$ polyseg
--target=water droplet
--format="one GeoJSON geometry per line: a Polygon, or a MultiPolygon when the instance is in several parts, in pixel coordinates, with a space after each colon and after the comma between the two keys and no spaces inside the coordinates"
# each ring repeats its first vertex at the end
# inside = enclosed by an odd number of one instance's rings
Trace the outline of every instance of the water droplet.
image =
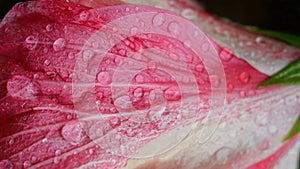
{"type": "Polygon", "coordinates": [[[248,83],[249,82],[251,77],[249,73],[245,72],[242,72],[239,77],[239,78],[242,83],[248,83]]]}
{"type": "Polygon", "coordinates": [[[47,67],[48,66],[51,64],[51,61],[47,59],[44,61],[44,63],[47,67]]]}
{"type": "Polygon", "coordinates": [[[141,75],[139,74],[135,76],[135,79],[137,83],[143,83],[144,81],[144,77],[141,75]]]}
{"type": "Polygon", "coordinates": [[[82,124],[78,121],[70,121],[65,124],[62,129],[61,132],[62,135],[65,140],[73,143],[77,143],[81,141],[83,138],[83,129],[82,124]]]}
{"type": "Polygon", "coordinates": [[[134,27],[130,29],[130,33],[134,35],[135,34],[138,32],[138,28],[136,27],[134,27]]]}
{"type": "Polygon", "coordinates": [[[94,53],[90,50],[86,50],[84,51],[83,52],[83,60],[85,61],[89,61],[92,57],[93,59],[94,53]]]}
{"type": "Polygon", "coordinates": [[[126,7],[125,10],[127,12],[131,11],[130,10],[130,8],[126,7]]]}
{"type": "Polygon", "coordinates": [[[270,144],[268,140],[264,140],[262,141],[258,144],[258,148],[260,151],[264,151],[268,149],[270,145],[270,144]]]}
{"type": "Polygon", "coordinates": [[[220,82],[220,78],[216,75],[210,75],[209,80],[210,78],[211,85],[214,87],[218,87],[219,86],[221,81],[220,82]]]}
{"type": "Polygon", "coordinates": [[[32,163],[33,162],[37,161],[37,157],[36,156],[32,156],[31,159],[32,163]]]}
{"type": "Polygon", "coordinates": [[[195,11],[191,10],[193,9],[185,8],[187,9],[182,10],[181,15],[186,18],[188,19],[192,19],[196,18],[196,14],[195,11]]]}
{"type": "Polygon", "coordinates": [[[27,168],[31,166],[31,163],[29,161],[25,161],[23,164],[24,167],[27,168]]]}
{"type": "Polygon", "coordinates": [[[15,143],[14,139],[10,139],[9,141],[9,145],[13,145],[15,143]]]}
{"type": "Polygon", "coordinates": [[[110,74],[108,71],[104,71],[100,72],[97,76],[97,79],[99,83],[103,85],[107,85],[111,83],[111,79],[110,74]]]}
{"type": "Polygon", "coordinates": [[[85,21],[88,20],[90,13],[87,11],[82,11],[79,16],[81,18],[79,19],[85,21]]]}
{"type": "Polygon", "coordinates": [[[220,57],[223,61],[227,61],[226,62],[231,60],[232,58],[232,52],[227,49],[224,48],[220,53],[220,57]]]}
{"type": "Polygon", "coordinates": [[[64,49],[66,45],[66,40],[63,38],[58,38],[58,39],[54,41],[53,46],[54,51],[60,51],[64,49]]]}
{"type": "Polygon", "coordinates": [[[139,87],[135,89],[133,93],[134,97],[139,98],[141,98],[143,95],[143,89],[139,87]]]}
{"type": "Polygon", "coordinates": [[[164,14],[160,13],[154,16],[152,21],[154,26],[160,26],[164,24],[165,23],[165,19],[166,19],[164,14]]]}
{"type": "Polygon", "coordinates": [[[275,134],[278,130],[279,129],[275,126],[273,125],[269,127],[268,130],[270,134],[275,134]]]}
{"type": "Polygon", "coordinates": [[[60,163],[61,159],[58,157],[54,157],[53,160],[54,164],[56,164],[60,163]]]}
{"type": "Polygon", "coordinates": [[[171,22],[168,26],[168,31],[174,36],[178,36],[180,34],[181,28],[178,22],[172,21],[174,22],[171,22]]]}
{"type": "Polygon", "coordinates": [[[173,87],[169,87],[164,93],[165,98],[170,101],[176,101],[180,99],[181,97],[180,89],[176,86],[171,86],[173,87]]]}
{"type": "Polygon", "coordinates": [[[0,161],[0,168],[3,169],[13,169],[14,167],[11,161],[7,160],[4,160],[0,161]]]}
{"type": "Polygon", "coordinates": [[[204,70],[204,68],[203,64],[199,64],[195,67],[196,71],[201,72],[205,71],[204,70]]]}
{"type": "Polygon", "coordinates": [[[93,154],[94,152],[94,150],[93,149],[89,149],[89,154],[93,154]]]}
{"type": "Polygon", "coordinates": [[[56,150],[55,153],[56,157],[57,156],[61,155],[61,150],[56,150]]]}
{"type": "Polygon", "coordinates": [[[70,59],[74,59],[75,58],[75,54],[73,52],[69,52],[71,53],[68,53],[68,58],[70,59]]]}
{"type": "Polygon", "coordinates": [[[205,43],[202,44],[201,48],[204,52],[208,52],[210,48],[209,44],[205,42],[205,43]]]}
{"type": "Polygon", "coordinates": [[[228,83],[228,87],[229,91],[232,91],[234,89],[234,85],[230,83],[229,85],[228,83]]]}
{"type": "Polygon", "coordinates": [[[33,36],[32,35],[28,36],[25,40],[25,45],[27,49],[32,50],[36,49],[36,48],[38,44],[38,40],[33,36]]]}
{"type": "Polygon", "coordinates": [[[256,37],[255,41],[257,42],[255,43],[263,44],[261,43],[265,43],[265,41],[264,37],[259,36],[257,37],[256,37]]]}
{"type": "Polygon", "coordinates": [[[46,26],[46,30],[47,32],[51,32],[53,29],[54,28],[53,25],[49,24],[47,25],[46,26]]]}

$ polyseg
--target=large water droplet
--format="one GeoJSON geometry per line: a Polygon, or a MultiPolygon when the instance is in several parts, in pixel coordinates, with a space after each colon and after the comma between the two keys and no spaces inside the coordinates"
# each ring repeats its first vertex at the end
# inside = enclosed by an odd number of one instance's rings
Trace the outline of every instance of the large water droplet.
{"type": "Polygon", "coordinates": [[[172,22],[168,25],[168,31],[174,36],[178,36],[179,35],[181,31],[181,27],[180,26],[177,22],[174,21],[172,22]]]}
{"type": "Polygon", "coordinates": [[[13,169],[14,167],[11,161],[7,160],[4,160],[0,161],[0,168],[3,169],[13,169]]]}
{"type": "Polygon", "coordinates": [[[53,30],[53,25],[49,24],[47,25],[46,26],[46,31],[49,32],[53,30]]]}
{"type": "Polygon", "coordinates": [[[248,83],[249,82],[251,77],[249,73],[245,72],[242,72],[239,77],[239,78],[242,83],[248,83]]]}
{"type": "Polygon", "coordinates": [[[54,41],[53,46],[54,51],[59,51],[64,49],[66,45],[66,40],[63,38],[58,38],[58,39],[54,41]]]}
{"type": "Polygon", "coordinates": [[[171,86],[173,87],[169,87],[164,93],[165,98],[170,101],[176,101],[180,99],[181,97],[180,89],[176,86],[171,86]]]}
{"type": "Polygon", "coordinates": [[[19,75],[12,77],[7,83],[7,90],[9,94],[13,97],[15,97],[21,99],[35,99],[39,92],[39,87],[33,82],[29,78],[22,76],[17,76],[19,75]]]}
{"type": "Polygon", "coordinates": [[[164,14],[160,13],[156,15],[153,17],[153,18],[152,22],[154,26],[160,26],[164,24],[165,23],[165,19],[166,19],[164,14]]]}
{"type": "Polygon", "coordinates": [[[220,52],[220,57],[222,60],[227,62],[228,61],[232,59],[232,52],[228,51],[230,50],[224,49],[220,52]]]}
{"type": "Polygon", "coordinates": [[[61,132],[62,135],[65,140],[73,143],[77,143],[81,141],[83,138],[83,129],[82,124],[78,121],[70,121],[65,124],[62,129],[61,132]]]}
{"type": "Polygon", "coordinates": [[[36,48],[38,44],[38,40],[33,36],[32,35],[28,36],[25,40],[25,45],[27,49],[32,50],[36,49],[36,48]]]}
{"type": "Polygon", "coordinates": [[[104,71],[100,72],[97,76],[97,79],[99,83],[103,85],[107,85],[111,83],[111,79],[110,74],[108,71],[104,71]]]}

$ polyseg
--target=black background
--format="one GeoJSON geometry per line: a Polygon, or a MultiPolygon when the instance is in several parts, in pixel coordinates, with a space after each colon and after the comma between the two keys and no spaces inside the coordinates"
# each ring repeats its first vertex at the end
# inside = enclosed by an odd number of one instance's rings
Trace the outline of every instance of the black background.
{"type": "MultiPolygon", "coordinates": [[[[291,33],[300,35],[300,28],[299,24],[300,16],[300,0],[198,0],[198,2],[203,4],[208,11],[216,15],[227,18],[231,19],[231,20],[242,24],[247,25],[257,26],[263,29],[268,29],[291,33]]],[[[19,1],[15,0],[0,0],[0,18],[2,18],[13,5],[19,1]]]]}

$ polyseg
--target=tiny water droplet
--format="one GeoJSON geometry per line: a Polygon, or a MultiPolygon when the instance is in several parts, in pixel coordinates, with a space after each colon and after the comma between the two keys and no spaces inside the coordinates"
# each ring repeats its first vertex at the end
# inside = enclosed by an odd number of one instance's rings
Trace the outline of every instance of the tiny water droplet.
{"type": "Polygon", "coordinates": [[[139,87],[135,89],[133,95],[135,96],[133,97],[139,98],[143,96],[143,89],[139,87]]]}
{"type": "Polygon", "coordinates": [[[53,29],[54,28],[53,25],[49,24],[47,25],[46,26],[46,30],[47,32],[51,32],[53,29]]]}
{"type": "Polygon", "coordinates": [[[228,83],[228,87],[229,91],[232,91],[234,89],[234,85],[230,83],[229,85],[228,83]]]}
{"type": "Polygon", "coordinates": [[[268,117],[269,119],[267,112],[263,112],[265,113],[258,114],[255,119],[256,124],[260,126],[264,126],[268,124],[268,119],[269,121],[268,117]]]}
{"type": "Polygon", "coordinates": [[[58,157],[54,157],[53,160],[54,164],[56,164],[60,163],[61,159],[58,157]]]}
{"type": "Polygon", "coordinates": [[[61,132],[62,135],[65,140],[73,143],[77,143],[81,141],[83,138],[83,128],[82,124],[78,121],[70,121],[65,124],[62,129],[61,132]]]}
{"type": "Polygon", "coordinates": [[[10,145],[13,145],[15,143],[14,139],[10,139],[9,142],[10,145]]]}
{"type": "Polygon", "coordinates": [[[130,33],[134,35],[135,34],[138,32],[138,28],[137,27],[133,27],[132,29],[131,27],[130,33]]]}
{"type": "Polygon", "coordinates": [[[0,161],[0,168],[3,169],[13,169],[14,167],[11,161],[7,160],[4,160],[0,161]]]}
{"type": "Polygon", "coordinates": [[[57,156],[61,155],[61,150],[56,150],[55,153],[56,157],[57,156]]]}
{"type": "Polygon", "coordinates": [[[33,36],[32,35],[28,36],[25,40],[25,45],[27,49],[32,50],[36,49],[36,48],[38,44],[38,40],[33,36]]]}
{"type": "Polygon", "coordinates": [[[104,71],[100,72],[97,76],[97,79],[99,83],[103,85],[107,85],[111,83],[111,79],[110,74],[108,71],[104,71]]]}
{"type": "Polygon", "coordinates": [[[130,10],[130,8],[126,7],[125,10],[127,12],[131,11],[130,10]]]}
{"type": "Polygon", "coordinates": [[[204,67],[203,64],[198,64],[195,69],[197,70],[195,71],[202,72],[204,71],[204,67]]]}
{"type": "Polygon", "coordinates": [[[265,41],[264,37],[259,36],[257,37],[256,37],[255,41],[257,42],[255,43],[263,44],[261,43],[265,43],[265,41]]]}
{"type": "Polygon", "coordinates": [[[117,107],[122,109],[125,110],[132,108],[132,103],[129,97],[130,96],[122,96],[118,98],[114,101],[114,103],[117,107]]]}
{"type": "Polygon", "coordinates": [[[210,48],[209,44],[205,42],[205,44],[204,42],[201,46],[201,48],[204,52],[208,52],[210,48]]]}
{"type": "Polygon", "coordinates": [[[174,22],[172,22],[168,25],[168,29],[169,33],[173,35],[174,36],[178,36],[180,34],[181,28],[178,22],[172,21],[174,22]]]}
{"type": "Polygon", "coordinates": [[[90,13],[87,11],[83,11],[81,12],[79,17],[81,18],[79,19],[85,21],[88,20],[90,13]]]}
{"type": "Polygon", "coordinates": [[[51,61],[47,59],[44,61],[44,63],[47,67],[48,66],[51,64],[51,61]]]}
{"type": "Polygon", "coordinates": [[[232,52],[227,49],[224,48],[220,53],[220,57],[223,61],[227,61],[226,62],[231,60],[232,58],[232,52]]]}
{"type": "Polygon", "coordinates": [[[148,68],[151,69],[156,69],[157,67],[157,65],[155,61],[150,61],[148,64],[148,68]]]}
{"type": "Polygon", "coordinates": [[[120,125],[121,123],[121,121],[119,117],[114,117],[110,119],[110,123],[112,127],[115,127],[120,125]]]}
{"type": "Polygon", "coordinates": [[[239,78],[242,83],[248,83],[249,82],[251,77],[249,73],[245,72],[242,72],[239,77],[239,78]]]}
{"type": "Polygon", "coordinates": [[[268,149],[270,145],[270,144],[268,140],[264,140],[262,141],[258,144],[258,148],[260,151],[264,151],[268,149]]]}
{"type": "Polygon", "coordinates": [[[36,156],[32,156],[31,159],[32,163],[33,162],[37,161],[37,157],[36,156]]]}
{"type": "Polygon", "coordinates": [[[29,161],[25,161],[23,164],[24,167],[27,168],[31,166],[31,163],[29,161]]]}
{"type": "Polygon", "coordinates": [[[89,149],[89,154],[93,154],[94,152],[94,150],[93,149],[89,149]]]}
{"type": "Polygon", "coordinates": [[[66,45],[66,40],[63,38],[58,38],[58,39],[54,41],[53,46],[54,51],[60,51],[64,49],[66,45]]]}
{"type": "Polygon", "coordinates": [[[69,52],[71,53],[68,53],[68,58],[70,59],[74,59],[75,58],[75,54],[73,52],[69,52]]]}
{"type": "Polygon", "coordinates": [[[141,75],[139,74],[135,76],[135,79],[137,83],[143,83],[144,81],[144,77],[141,75]]]}
{"type": "Polygon", "coordinates": [[[180,89],[176,86],[171,86],[173,87],[169,87],[164,93],[165,98],[170,101],[176,101],[180,99],[181,97],[180,89]]]}
{"type": "Polygon", "coordinates": [[[83,51],[83,55],[82,53],[83,56],[83,60],[85,61],[89,61],[92,57],[93,59],[94,53],[90,50],[87,50],[83,51]]]}
{"type": "Polygon", "coordinates": [[[158,14],[156,14],[153,18],[152,22],[154,26],[160,26],[164,24],[165,23],[165,19],[166,19],[164,14],[160,13],[158,14]]]}
{"type": "Polygon", "coordinates": [[[188,19],[192,19],[196,18],[196,14],[195,11],[191,10],[193,9],[185,8],[187,9],[182,10],[181,15],[186,18],[188,19]]]}

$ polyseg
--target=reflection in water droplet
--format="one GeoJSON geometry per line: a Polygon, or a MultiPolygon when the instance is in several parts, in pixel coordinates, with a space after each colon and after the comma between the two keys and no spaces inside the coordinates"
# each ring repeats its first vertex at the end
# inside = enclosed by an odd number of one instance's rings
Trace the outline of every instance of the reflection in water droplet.
{"type": "Polygon", "coordinates": [[[62,135],[65,140],[73,143],[77,143],[81,141],[83,138],[83,129],[82,124],[78,121],[70,121],[65,124],[62,129],[61,132],[62,135]]]}
{"type": "Polygon", "coordinates": [[[178,36],[179,35],[181,30],[180,26],[177,22],[173,21],[175,22],[171,22],[168,26],[168,31],[174,36],[178,36]]]}
{"type": "Polygon", "coordinates": [[[166,19],[164,14],[160,13],[156,15],[153,17],[153,18],[152,22],[154,26],[160,26],[164,24],[165,23],[165,19],[166,19]]]}
{"type": "Polygon", "coordinates": [[[100,72],[97,76],[97,80],[100,84],[105,85],[107,85],[111,83],[111,80],[110,73],[106,71],[102,71],[104,72],[100,72]]]}
{"type": "Polygon", "coordinates": [[[54,51],[59,51],[63,49],[64,49],[64,48],[66,45],[66,40],[63,38],[58,38],[58,39],[54,41],[53,46],[54,51]]]}
{"type": "Polygon", "coordinates": [[[249,82],[251,77],[249,73],[245,72],[242,72],[239,77],[241,82],[244,83],[248,83],[249,82]]]}
{"type": "Polygon", "coordinates": [[[14,167],[11,161],[7,160],[4,160],[0,161],[0,168],[3,169],[13,169],[14,167]]]}

